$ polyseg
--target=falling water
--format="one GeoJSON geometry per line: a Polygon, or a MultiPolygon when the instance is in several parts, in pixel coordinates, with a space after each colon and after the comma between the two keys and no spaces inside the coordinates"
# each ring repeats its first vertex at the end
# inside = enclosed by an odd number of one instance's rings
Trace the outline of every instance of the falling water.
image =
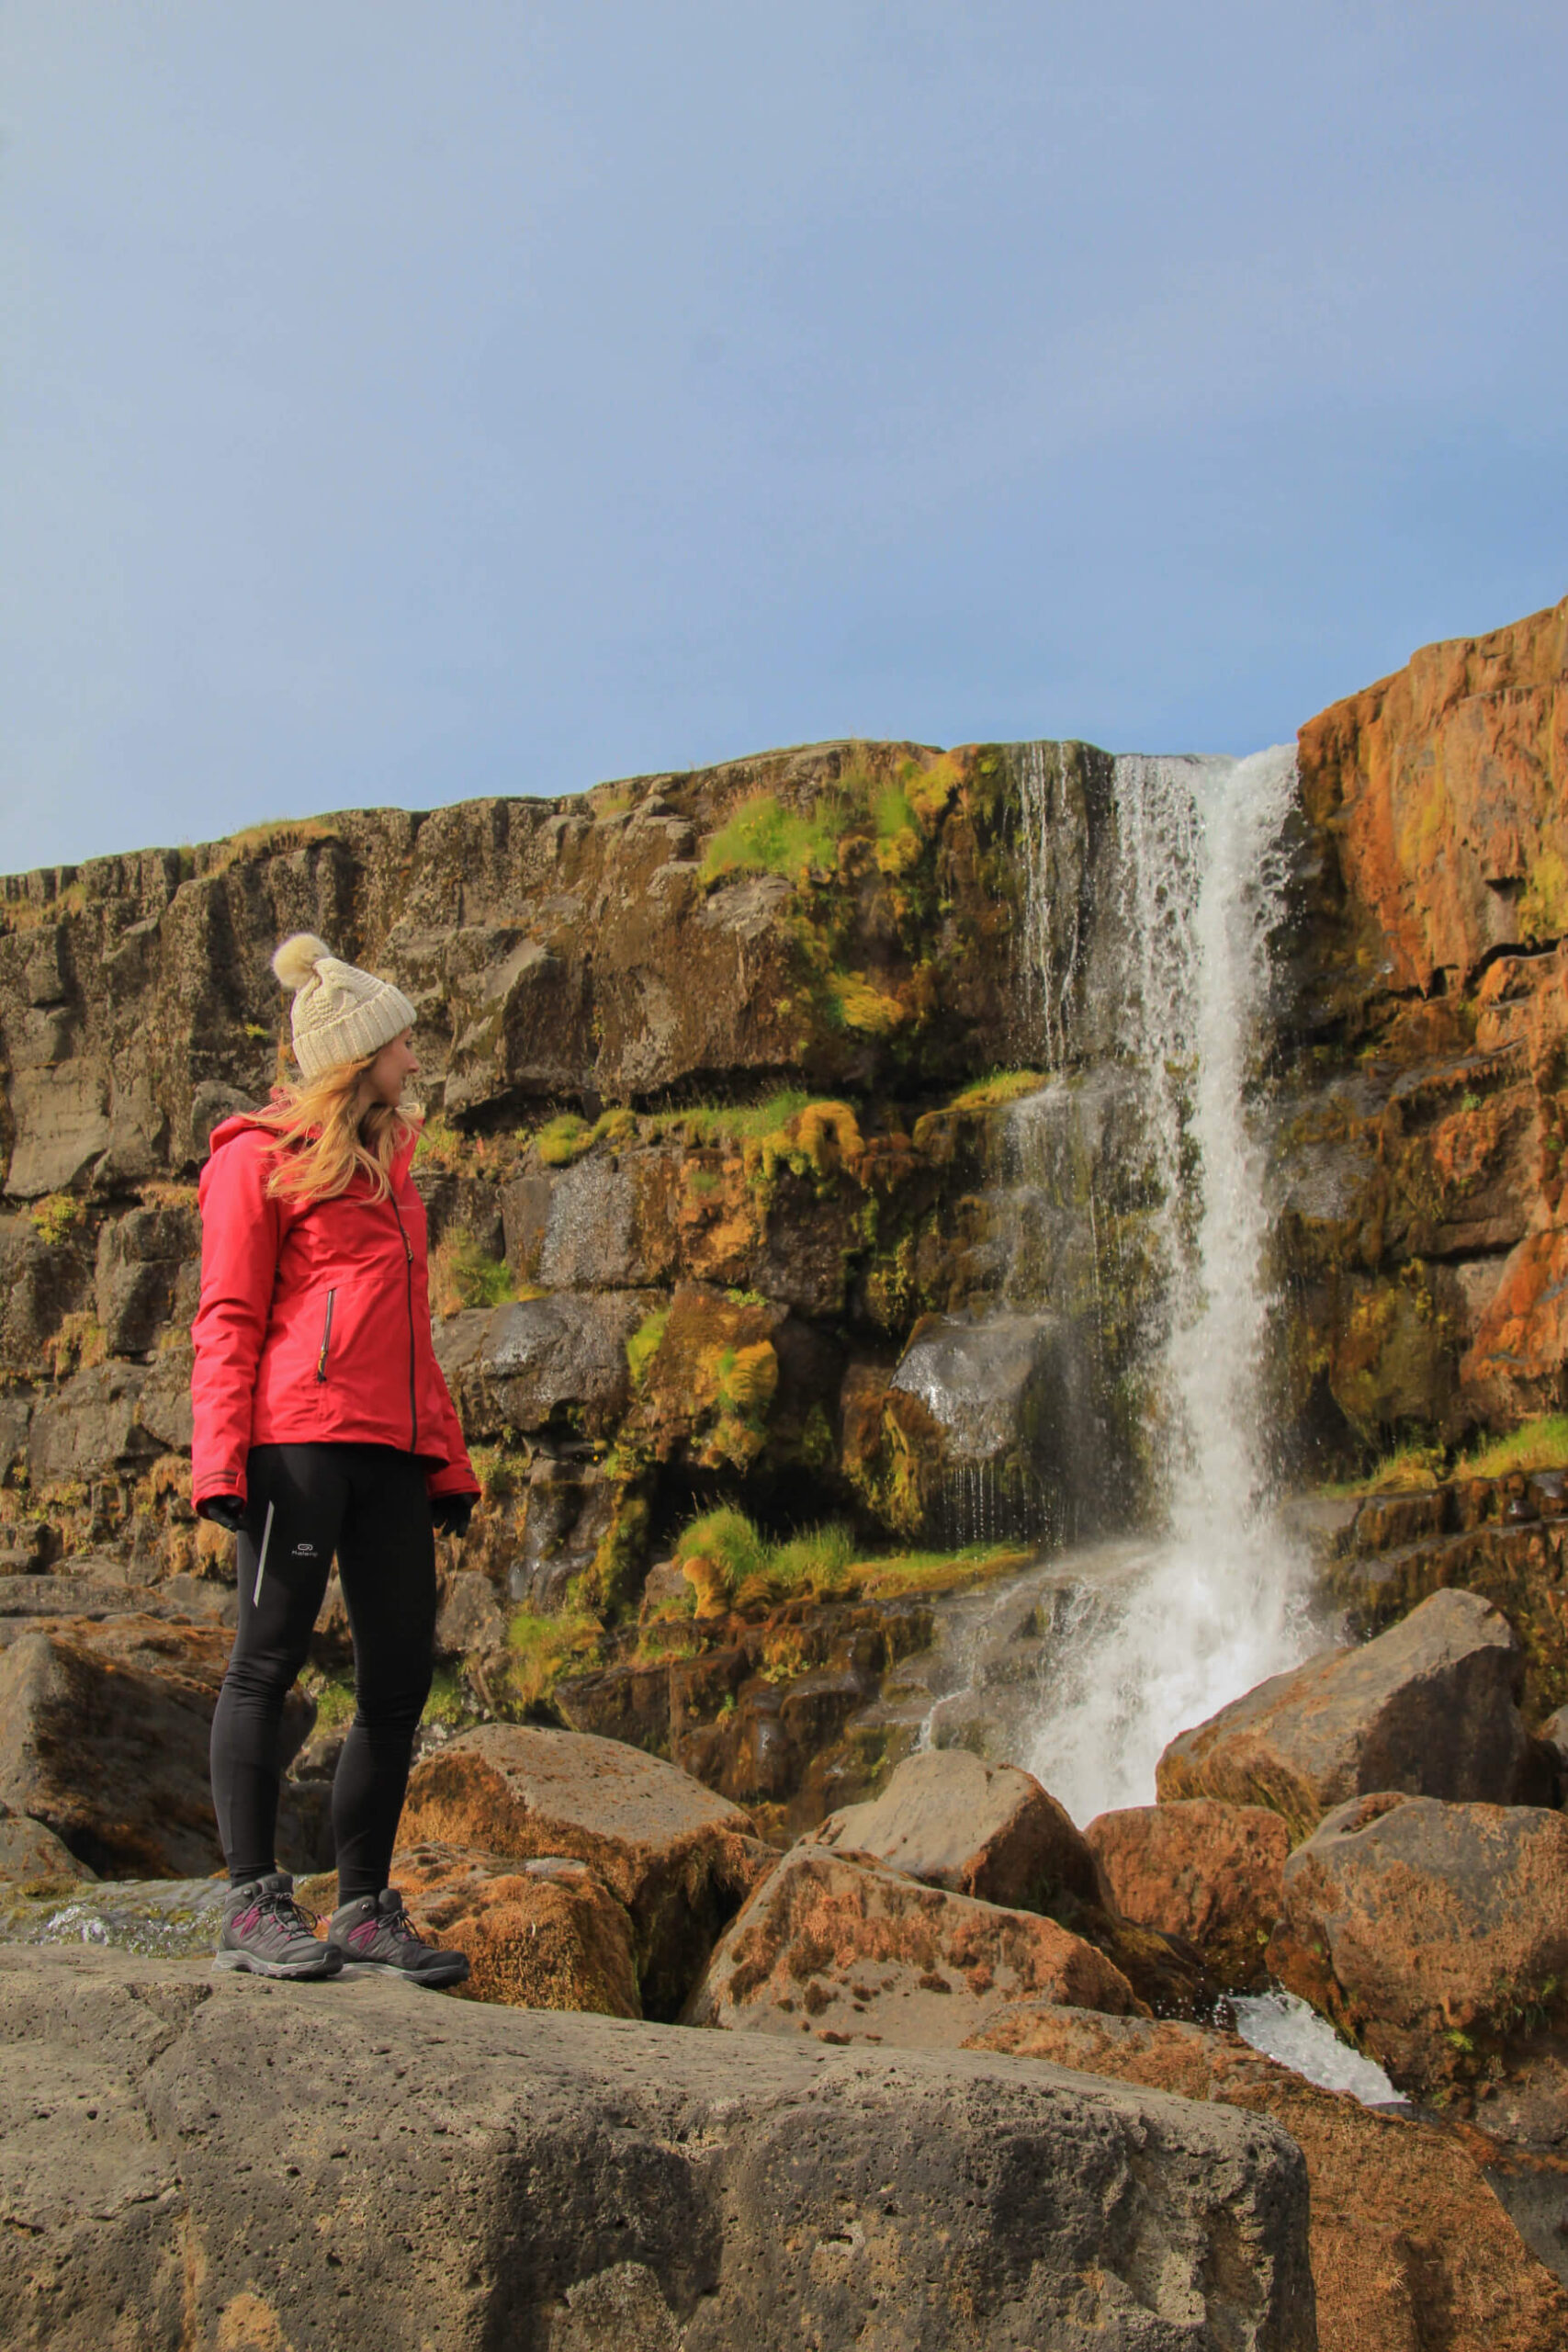
{"type": "Polygon", "coordinates": [[[1240,761],[1125,758],[1116,762],[1115,796],[1125,950],[1124,1046],[1141,1073],[1146,1139],[1162,1197],[1160,1244],[1167,1275],[1165,1330],[1151,1412],[1168,1522],[1134,1583],[1093,1607],[1046,1700],[1030,1765],[1077,1817],[1154,1799],[1154,1764],[1169,1738],[1301,1657],[1308,1645],[1301,1565],[1271,1512],[1261,1372],[1269,1306],[1262,1274],[1268,1222],[1259,1148],[1249,1127],[1245,1096],[1261,1042],[1270,979],[1269,941],[1280,915],[1285,874],[1280,837],[1294,788],[1294,754],[1285,746],[1240,761]]]}

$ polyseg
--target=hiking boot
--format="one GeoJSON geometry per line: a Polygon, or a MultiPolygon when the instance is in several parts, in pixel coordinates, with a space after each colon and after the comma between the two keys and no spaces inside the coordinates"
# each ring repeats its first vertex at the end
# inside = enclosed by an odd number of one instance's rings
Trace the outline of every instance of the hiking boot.
{"type": "Polygon", "coordinates": [[[469,1973],[468,1957],[460,1951],[444,1951],[422,1940],[408,1917],[398,1891],[389,1887],[377,1895],[366,1895],[338,1908],[332,1916],[328,1932],[329,1945],[340,1953],[346,1973],[375,1973],[403,1978],[427,1986],[441,1987],[466,1981],[469,1973]]]}
{"type": "Polygon", "coordinates": [[[271,1977],[297,1979],[333,1976],[341,1972],[344,1958],[330,1943],[320,1939],[312,1933],[314,1917],[293,1900],[291,1875],[276,1871],[231,1888],[224,1901],[222,1928],[213,1971],[242,1971],[271,1977]]]}

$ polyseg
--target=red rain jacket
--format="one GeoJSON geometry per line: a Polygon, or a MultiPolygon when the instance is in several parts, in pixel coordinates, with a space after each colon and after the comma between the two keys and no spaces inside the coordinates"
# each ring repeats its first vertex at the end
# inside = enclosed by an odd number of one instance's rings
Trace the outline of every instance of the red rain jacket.
{"type": "Polygon", "coordinates": [[[431,1497],[479,1492],[456,1412],[433,1349],[427,1279],[427,1228],[423,1205],[410,1179],[412,1139],[390,1169],[391,1197],[377,1202],[362,1175],[340,1197],[306,1204],[268,1196],[265,1189],[271,1136],[242,1114],[215,1127],[198,1193],[203,1226],[200,1305],[193,1327],[193,1500],[226,1494],[246,1498],[246,1456],[253,1444],[327,1442],[382,1443],[416,1454],[428,1463],[431,1497]]]}

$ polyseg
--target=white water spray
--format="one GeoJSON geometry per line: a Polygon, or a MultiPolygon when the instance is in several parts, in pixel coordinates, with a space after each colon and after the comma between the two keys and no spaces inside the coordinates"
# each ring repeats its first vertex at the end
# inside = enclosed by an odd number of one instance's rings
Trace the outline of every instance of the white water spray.
{"type": "Polygon", "coordinates": [[[1303,1656],[1311,1642],[1302,1596],[1303,1569],[1270,1510],[1261,1364],[1269,1307],[1262,1281],[1267,1224],[1260,1151],[1249,1129],[1245,1099],[1269,997],[1269,938],[1280,917],[1285,874],[1279,839],[1294,789],[1294,753],[1285,746],[1241,761],[1122,758],[1114,779],[1126,950],[1124,1046],[1142,1074],[1147,1141],[1163,1199],[1161,1243],[1168,1274],[1168,1325],[1155,1410],[1169,1527],[1134,1584],[1087,1611],[1083,1634],[1061,1663],[1028,1764],[1080,1822],[1105,1808],[1153,1801],[1155,1762],[1171,1737],[1303,1656]]]}

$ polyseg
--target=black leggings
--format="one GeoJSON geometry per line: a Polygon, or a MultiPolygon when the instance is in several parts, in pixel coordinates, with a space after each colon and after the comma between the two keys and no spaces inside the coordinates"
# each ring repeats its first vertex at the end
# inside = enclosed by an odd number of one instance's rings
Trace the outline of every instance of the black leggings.
{"type": "Polygon", "coordinates": [[[431,1683],[436,1597],[432,1520],[423,1464],[412,1455],[381,1445],[322,1442],[254,1447],[248,1456],[246,1523],[238,1544],[239,1625],[211,1728],[210,1766],[217,1820],[231,1879],[238,1884],[274,1871],[281,1723],[286,1696],[302,1667],[335,1550],[354,1642],[356,1708],[333,1781],[332,1807],[340,1905],[385,1889],[406,1788],[412,1742],[431,1683]]]}

